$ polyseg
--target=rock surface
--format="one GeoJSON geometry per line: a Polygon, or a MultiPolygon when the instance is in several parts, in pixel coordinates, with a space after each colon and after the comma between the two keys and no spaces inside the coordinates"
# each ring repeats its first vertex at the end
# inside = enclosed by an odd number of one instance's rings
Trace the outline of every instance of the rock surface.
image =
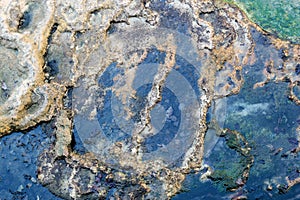
{"type": "MultiPolygon", "coordinates": [[[[237,173],[219,170],[222,166],[211,166],[209,178],[220,183],[225,179],[225,189],[241,192],[234,198],[244,197],[243,188],[248,179],[250,169],[255,161],[253,146],[249,141],[253,132],[246,125],[242,127],[235,126],[241,118],[265,112],[270,115],[269,119],[278,120],[277,132],[283,123],[290,127],[287,140],[296,147],[286,154],[298,155],[300,147],[299,116],[294,114],[273,117],[275,113],[268,113],[271,105],[279,112],[287,102],[280,98],[280,93],[273,92],[275,102],[253,101],[251,97],[263,98],[262,90],[275,82],[280,84],[288,90],[289,103],[299,109],[299,81],[300,46],[287,41],[283,41],[269,34],[253,23],[236,7],[219,0],[185,1],[120,1],[116,0],[100,1],[58,1],[47,0],[39,2],[28,0],[9,1],[1,0],[0,29],[0,103],[0,137],[14,131],[25,130],[51,118],[55,140],[38,157],[37,180],[56,195],[65,199],[169,199],[181,190],[187,176],[202,171],[204,162],[214,162],[214,147],[234,150],[241,162],[233,163],[237,173]],[[227,147],[222,146],[220,136],[224,137],[227,147]],[[218,134],[224,129],[227,134],[218,134]],[[213,121],[216,126],[212,128],[213,121]]],[[[299,177],[286,177],[286,183],[277,188],[279,192],[286,191],[299,182],[299,177]]],[[[224,157],[233,155],[224,153],[224,157]]]]}

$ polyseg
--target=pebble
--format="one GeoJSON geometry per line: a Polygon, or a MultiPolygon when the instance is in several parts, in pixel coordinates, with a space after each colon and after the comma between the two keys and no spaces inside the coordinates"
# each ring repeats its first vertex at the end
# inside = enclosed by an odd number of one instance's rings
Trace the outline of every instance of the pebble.
{"type": "Polygon", "coordinates": [[[31,181],[34,183],[36,183],[37,182],[35,178],[33,177],[31,177],[31,181]]]}
{"type": "Polygon", "coordinates": [[[23,185],[20,185],[17,190],[18,192],[22,192],[24,189],[23,185]]]}
{"type": "Polygon", "coordinates": [[[6,83],[4,82],[2,82],[2,87],[1,85],[2,90],[6,91],[8,89],[6,83]]]}
{"type": "Polygon", "coordinates": [[[270,185],[268,185],[267,188],[268,191],[270,191],[274,188],[270,185]]]}

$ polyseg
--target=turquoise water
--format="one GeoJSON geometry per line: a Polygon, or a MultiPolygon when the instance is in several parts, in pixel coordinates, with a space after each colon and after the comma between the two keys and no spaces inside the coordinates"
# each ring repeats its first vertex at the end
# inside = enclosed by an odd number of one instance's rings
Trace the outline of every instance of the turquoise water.
{"type": "Polygon", "coordinates": [[[300,44],[300,0],[267,0],[269,1],[261,0],[225,0],[225,1],[233,3],[237,5],[244,10],[252,21],[256,23],[260,26],[265,30],[269,32],[273,33],[284,39],[291,40],[291,41],[300,44]]]}

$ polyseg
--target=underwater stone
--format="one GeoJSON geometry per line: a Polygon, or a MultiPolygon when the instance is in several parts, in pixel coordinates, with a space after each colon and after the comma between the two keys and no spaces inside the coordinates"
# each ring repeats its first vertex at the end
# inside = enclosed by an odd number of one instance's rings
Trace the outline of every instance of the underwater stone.
{"type": "MultiPolygon", "coordinates": [[[[99,197],[125,197],[130,190],[122,183],[118,183],[117,175],[121,171],[127,174],[136,175],[137,179],[128,177],[126,184],[130,184],[133,190],[140,188],[140,195],[147,198],[158,196],[164,199],[168,199],[178,191],[186,173],[200,168],[202,159],[204,132],[202,128],[197,132],[193,125],[200,124],[204,129],[208,104],[214,97],[219,98],[238,93],[244,82],[243,65],[256,63],[256,59],[250,53],[255,45],[266,47],[273,45],[274,40],[264,35],[260,30],[250,34],[251,24],[244,15],[226,4],[213,4],[221,9],[216,12],[210,12],[202,15],[200,20],[195,13],[205,9],[191,1],[187,5],[178,2],[174,3],[150,2],[132,10],[125,9],[124,13],[114,17],[113,10],[100,9],[90,12],[86,10],[82,15],[91,15],[90,22],[98,29],[79,30],[85,23],[75,23],[75,12],[79,13],[75,5],[71,6],[69,15],[62,19],[68,22],[67,29],[75,28],[71,36],[75,41],[71,45],[75,51],[75,66],[73,71],[74,75],[72,79],[77,84],[72,93],[74,114],[74,128],[73,132],[80,138],[85,150],[78,155],[72,152],[72,141],[67,146],[72,159],[66,159],[66,163],[71,163],[73,159],[84,159],[89,162],[87,157],[92,151],[95,160],[102,161],[92,168],[97,171],[104,168],[109,170],[105,172],[100,170],[114,187],[125,192],[121,195],[114,189],[109,190],[104,184],[104,180],[96,178],[100,184],[94,184],[92,193],[99,197]],[[164,87],[178,84],[179,80],[175,81],[167,78],[178,73],[187,81],[196,97],[200,99],[200,108],[183,111],[186,105],[195,105],[190,103],[177,105],[174,97],[164,87]],[[142,13],[151,10],[156,13],[158,21],[153,24],[135,17],[128,17],[127,12],[142,13]],[[181,126],[182,118],[187,118],[192,120],[192,126],[187,126],[186,134],[171,133],[171,127],[181,126]],[[183,33],[179,22],[174,24],[166,15],[159,12],[170,12],[188,27],[183,33]],[[191,37],[185,41],[192,42],[185,46],[178,35],[182,34],[191,37]],[[198,122],[188,115],[182,117],[182,112],[200,116],[198,122]],[[149,120],[154,116],[160,116],[161,120],[153,121],[152,125],[149,120]],[[151,180],[153,184],[140,179],[141,175],[151,180]],[[180,150],[184,141],[190,149],[180,150]],[[172,145],[176,147],[176,151],[167,151],[172,145]],[[169,134],[161,136],[159,130],[169,134]],[[154,111],[161,114],[156,115],[149,111],[154,111]],[[107,16],[106,21],[99,16],[107,16]],[[167,40],[161,38],[162,35],[167,36],[167,40]],[[181,113],[176,111],[176,107],[180,108],[181,113]],[[164,100],[163,95],[166,95],[168,101],[164,100]],[[105,36],[105,27],[109,34],[105,36]],[[201,67],[193,71],[194,66],[201,67]],[[163,186],[160,190],[156,185],[163,186]],[[212,48],[212,53],[206,50],[212,48]],[[183,12],[188,14],[179,16],[183,12]],[[197,109],[200,113],[192,111],[197,109]],[[194,46],[197,50],[193,53],[194,46]],[[203,31],[207,34],[199,34],[203,31]],[[162,126],[169,123],[170,126],[162,126]]],[[[247,178],[247,174],[253,161],[251,155],[242,165],[247,165],[243,185],[247,178]]],[[[53,35],[53,47],[60,33],[56,31],[53,35]]],[[[183,94],[172,91],[178,99],[187,97],[183,94]]],[[[84,198],[85,194],[76,190],[76,198],[84,198]]],[[[294,62],[294,56],[290,55],[286,62],[294,62]]],[[[275,54],[280,51],[275,47],[269,51],[275,54]]],[[[44,174],[52,171],[49,169],[40,173],[40,178],[44,174]]],[[[59,195],[68,196],[68,191],[63,194],[59,191],[59,195]]],[[[189,87],[183,87],[181,91],[189,90],[189,87]]],[[[50,51],[56,52],[55,48],[50,47],[50,51]]],[[[41,162],[40,167],[44,166],[47,162],[41,162]]],[[[56,190],[51,185],[51,192],[56,190]]],[[[214,137],[209,142],[214,143],[214,137]]],[[[39,179],[45,183],[45,179],[39,179]]]]}
{"type": "MultiPolygon", "coordinates": [[[[4,12],[0,14],[1,54],[4,60],[0,75],[1,113],[0,120],[1,134],[7,134],[14,130],[23,130],[54,117],[53,131],[57,140],[40,155],[37,172],[39,181],[55,194],[66,199],[132,198],[141,199],[169,199],[181,190],[182,184],[187,174],[198,172],[202,168],[204,153],[208,158],[218,138],[214,137],[215,132],[207,131],[207,113],[210,105],[219,100],[219,106],[213,110],[210,122],[216,121],[222,128],[226,115],[226,102],[224,98],[240,92],[243,87],[249,88],[250,81],[252,89],[262,87],[274,79],[279,82],[288,80],[295,85],[299,78],[295,69],[299,53],[299,47],[289,42],[284,42],[266,33],[250,21],[238,8],[218,0],[214,1],[124,1],[115,0],[99,1],[51,1],[1,1],[4,12]],[[259,78],[254,80],[248,79],[252,69],[259,78]],[[11,59],[11,64],[7,59],[8,55],[11,59]],[[285,56],[281,57],[283,48],[285,56]],[[280,65],[282,70],[276,70],[280,65]],[[204,137],[209,134],[211,138],[204,137]]],[[[236,138],[227,135],[227,145],[246,158],[236,176],[246,175],[235,183],[231,182],[232,190],[246,183],[252,157],[241,148],[236,138]]],[[[243,115],[248,115],[249,107],[243,105],[243,111],[243,115]]],[[[248,96],[256,96],[256,90],[251,90],[248,96]]],[[[265,104],[256,104],[255,108],[259,109],[265,104]]]]}

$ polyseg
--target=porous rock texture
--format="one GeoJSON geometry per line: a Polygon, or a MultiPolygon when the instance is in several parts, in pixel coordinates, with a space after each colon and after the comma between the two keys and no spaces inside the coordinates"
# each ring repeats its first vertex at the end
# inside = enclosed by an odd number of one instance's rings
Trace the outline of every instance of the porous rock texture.
{"type": "Polygon", "coordinates": [[[271,80],[281,81],[290,80],[290,98],[299,105],[299,97],[293,92],[295,87],[299,87],[300,47],[267,34],[252,22],[236,7],[218,0],[154,1],[127,0],[79,1],[45,0],[41,1],[25,0],[1,0],[0,29],[0,85],[0,136],[5,135],[17,130],[24,130],[34,126],[40,122],[52,119],[56,138],[56,142],[39,156],[38,179],[55,194],[66,199],[103,199],[110,197],[117,199],[168,199],[180,191],[182,183],[187,173],[201,170],[204,151],[204,139],[206,131],[206,114],[209,107],[216,100],[239,92],[243,84],[242,70],[244,66],[249,65],[259,59],[254,50],[256,45],[270,45],[265,55],[265,70],[262,74],[262,81],[257,83],[256,87],[261,87],[271,80]],[[160,103],[164,107],[173,97],[177,99],[181,116],[180,120],[173,109],[166,108],[166,121],[178,128],[177,134],[170,139],[165,137],[155,139],[155,128],[151,121],[151,111],[160,103]],[[88,152],[79,153],[74,150],[74,132],[78,134],[88,152]],[[138,90],[145,84],[149,89],[138,90]],[[165,138],[161,144],[156,144],[161,138],[165,138]],[[108,100],[111,108],[106,112],[108,100]],[[110,120],[109,112],[116,120],[110,120]],[[192,91],[183,94],[180,91],[192,91]]]}

